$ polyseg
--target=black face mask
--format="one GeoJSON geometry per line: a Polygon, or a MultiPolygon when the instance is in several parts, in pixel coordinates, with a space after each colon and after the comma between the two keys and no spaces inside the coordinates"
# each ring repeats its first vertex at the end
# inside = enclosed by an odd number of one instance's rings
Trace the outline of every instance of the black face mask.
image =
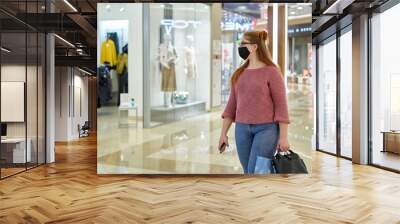
{"type": "Polygon", "coordinates": [[[241,47],[239,47],[238,50],[239,56],[244,60],[246,60],[250,54],[250,52],[247,47],[243,46],[241,47]]]}

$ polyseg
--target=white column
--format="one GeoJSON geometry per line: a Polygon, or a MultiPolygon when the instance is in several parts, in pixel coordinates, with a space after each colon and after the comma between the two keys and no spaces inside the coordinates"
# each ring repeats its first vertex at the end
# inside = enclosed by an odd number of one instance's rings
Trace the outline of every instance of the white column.
{"type": "Polygon", "coordinates": [[[363,164],[368,164],[368,38],[368,15],[363,15],[353,20],[352,28],[352,74],[352,96],[353,94],[352,109],[352,159],[354,163],[363,164]]]}
{"type": "Polygon", "coordinates": [[[46,60],[47,64],[46,71],[46,163],[51,163],[55,161],[55,147],[54,143],[55,129],[55,53],[55,49],[54,34],[47,34],[46,39],[46,60]]]}

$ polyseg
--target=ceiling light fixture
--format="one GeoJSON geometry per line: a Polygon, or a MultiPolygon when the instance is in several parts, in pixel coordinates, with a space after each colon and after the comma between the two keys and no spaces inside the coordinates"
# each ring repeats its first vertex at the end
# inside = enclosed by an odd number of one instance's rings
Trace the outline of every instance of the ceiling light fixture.
{"type": "Polygon", "coordinates": [[[75,45],[74,45],[70,42],[60,36],[56,34],[53,35],[65,43],[73,48],[75,48],[75,45]]]}
{"type": "Polygon", "coordinates": [[[10,53],[12,51],[6,48],[2,47],[0,48],[2,52],[3,51],[7,53],[10,53]]]}
{"type": "Polygon", "coordinates": [[[122,7],[120,8],[120,12],[122,12],[126,10],[124,9],[126,8],[122,7]]]}
{"type": "Polygon", "coordinates": [[[356,0],[335,0],[334,3],[329,6],[322,14],[342,14],[344,9],[354,2],[356,0]]]}
{"type": "Polygon", "coordinates": [[[290,12],[291,15],[295,15],[296,13],[293,11],[290,12]]]}
{"type": "Polygon", "coordinates": [[[91,75],[93,75],[87,71],[82,69],[78,67],[78,71],[79,70],[84,73],[90,76],[91,75]]]}
{"type": "Polygon", "coordinates": [[[304,8],[301,6],[300,6],[296,9],[301,10],[304,8]]]}
{"type": "Polygon", "coordinates": [[[68,0],[64,0],[64,3],[68,5],[73,11],[78,12],[78,11],[68,0]]]}
{"type": "Polygon", "coordinates": [[[108,3],[106,6],[106,9],[110,9],[111,7],[110,3],[109,5],[108,3]]]}

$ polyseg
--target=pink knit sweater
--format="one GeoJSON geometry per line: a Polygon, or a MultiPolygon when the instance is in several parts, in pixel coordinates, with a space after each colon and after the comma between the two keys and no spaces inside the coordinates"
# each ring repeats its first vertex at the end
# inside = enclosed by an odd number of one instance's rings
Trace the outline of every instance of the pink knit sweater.
{"type": "Polygon", "coordinates": [[[275,122],[285,123],[289,123],[288,107],[284,82],[283,78],[277,68],[273,66],[264,66],[264,67],[253,69],[245,69],[243,73],[240,76],[236,84],[232,87],[228,102],[221,118],[230,117],[236,122],[248,124],[259,124],[275,122]]]}

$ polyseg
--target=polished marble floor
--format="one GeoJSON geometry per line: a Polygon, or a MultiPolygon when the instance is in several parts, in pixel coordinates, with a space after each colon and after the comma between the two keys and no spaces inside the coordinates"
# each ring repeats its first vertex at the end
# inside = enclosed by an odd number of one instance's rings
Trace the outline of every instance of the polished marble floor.
{"type": "MultiPolygon", "coordinates": [[[[239,174],[243,173],[236,151],[233,133],[234,125],[229,133],[230,141],[230,148],[222,154],[218,152],[217,147],[222,123],[220,117],[221,111],[211,112],[176,122],[163,125],[148,129],[134,127],[118,127],[118,112],[116,107],[103,107],[98,110],[98,137],[97,170],[99,174],[217,174],[239,174]]],[[[310,90],[310,86],[294,85],[289,85],[288,92],[289,105],[291,121],[289,139],[293,150],[300,154],[311,172],[311,142],[313,131],[313,111],[312,104],[313,96],[310,90]]]]}

